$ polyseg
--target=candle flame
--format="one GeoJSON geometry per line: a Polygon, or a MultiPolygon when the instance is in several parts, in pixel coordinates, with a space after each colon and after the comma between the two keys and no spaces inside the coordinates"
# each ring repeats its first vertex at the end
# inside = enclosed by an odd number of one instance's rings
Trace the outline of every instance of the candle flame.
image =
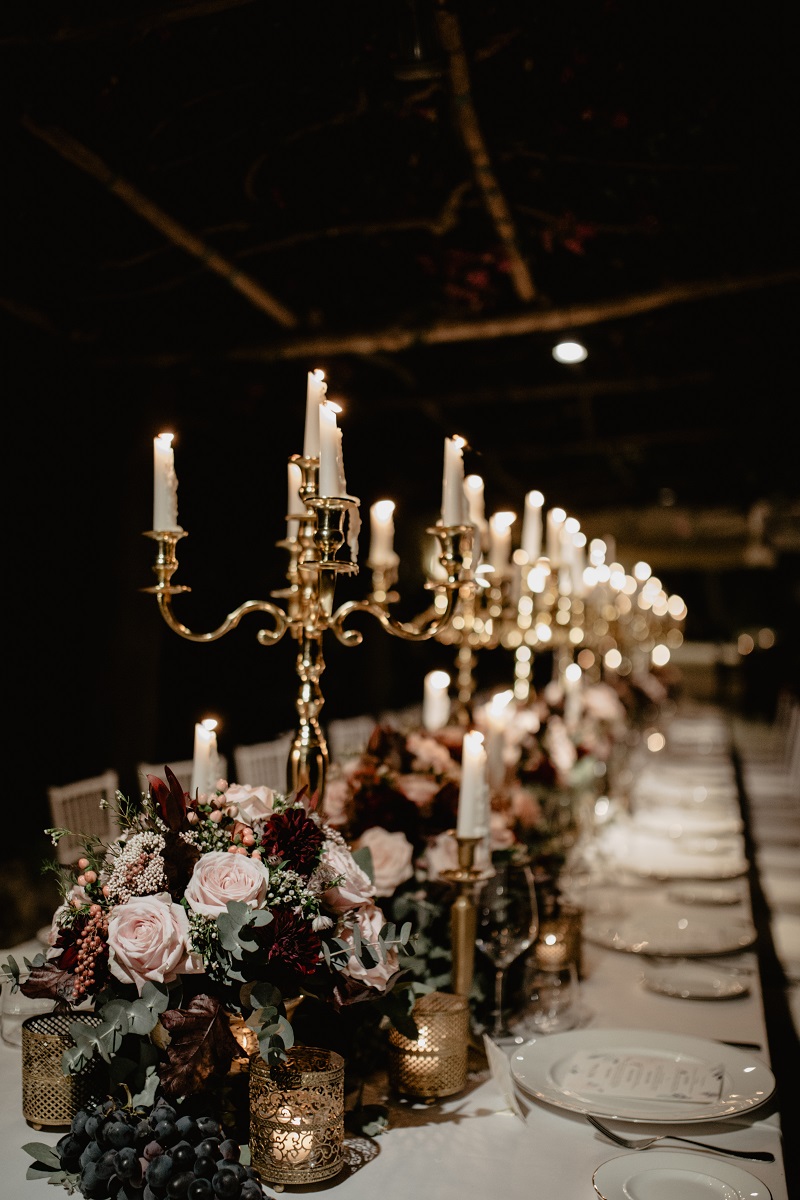
{"type": "Polygon", "coordinates": [[[550,515],[552,522],[560,524],[566,520],[566,512],[563,508],[557,507],[550,510],[550,515]]]}
{"type": "Polygon", "coordinates": [[[395,503],[387,499],[376,502],[373,506],[373,511],[377,519],[384,522],[388,521],[392,516],[395,510],[395,503]]]}
{"type": "Polygon", "coordinates": [[[542,507],[544,503],[544,496],[539,490],[533,490],[527,493],[528,503],[535,507],[542,507]]]}
{"type": "Polygon", "coordinates": [[[323,406],[338,414],[342,412],[342,408],[339,404],[332,400],[327,399],[323,402],[323,406]]]}
{"type": "Polygon", "coordinates": [[[458,448],[463,448],[467,446],[467,442],[466,439],[459,435],[453,435],[452,440],[458,448]]]}
{"type": "Polygon", "coordinates": [[[205,718],[200,722],[203,728],[210,732],[214,730],[218,727],[218,723],[216,719],[212,718],[205,718]]]}
{"type": "Polygon", "coordinates": [[[314,369],[312,373],[314,377],[320,381],[325,379],[325,374],[323,370],[319,368],[314,369]]]}
{"type": "Polygon", "coordinates": [[[464,481],[465,486],[472,491],[479,492],[484,486],[484,482],[482,476],[475,474],[469,474],[464,481]]]}
{"type": "Polygon", "coordinates": [[[492,519],[495,526],[499,531],[507,531],[516,520],[516,513],[509,511],[501,511],[495,513],[492,519]]]}
{"type": "Polygon", "coordinates": [[[163,432],[158,435],[158,440],[164,443],[168,446],[173,442],[174,434],[170,432],[163,432]]]}
{"type": "Polygon", "coordinates": [[[580,666],[576,663],[570,663],[565,669],[565,678],[571,682],[579,682],[582,676],[582,671],[580,666]]]}
{"type": "Polygon", "coordinates": [[[449,688],[450,684],[450,676],[444,670],[433,670],[427,677],[430,687],[439,690],[445,690],[449,688]]]}

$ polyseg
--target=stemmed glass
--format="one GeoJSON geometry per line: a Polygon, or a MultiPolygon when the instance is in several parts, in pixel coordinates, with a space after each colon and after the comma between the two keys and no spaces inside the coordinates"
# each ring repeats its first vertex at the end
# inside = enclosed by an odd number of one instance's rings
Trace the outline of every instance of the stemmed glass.
{"type": "Polygon", "coordinates": [[[494,875],[481,886],[477,899],[477,923],[476,946],[491,962],[495,970],[491,1037],[496,1040],[512,1036],[506,1020],[504,1002],[505,979],[508,968],[535,942],[538,931],[538,911],[533,872],[529,862],[509,860],[494,863],[494,875]]]}

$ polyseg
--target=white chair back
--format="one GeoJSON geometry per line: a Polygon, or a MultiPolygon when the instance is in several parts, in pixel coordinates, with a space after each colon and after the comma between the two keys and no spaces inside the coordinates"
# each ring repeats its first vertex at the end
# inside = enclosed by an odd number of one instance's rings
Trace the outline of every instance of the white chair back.
{"type": "Polygon", "coordinates": [[[363,753],[378,722],[374,716],[365,714],[349,718],[333,720],[327,725],[327,740],[331,761],[339,761],[363,753]]]}
{"type": "Polygon", "coordinates": [[[289,757],[294,736],[293,731],[288,731],[271,740],[253,744],[235,746],[233,752],[236,778],[234,782],[254,787],[267,786],[282,794],[288,793],[287,773],[289,757]]]}
{"type": "Polygon", "coordinates": [[[48,797],[52,827],[70,830],[69,834],[60,839],[56,849],[56,860],[63,865],[74,865],[81,854],[86,836],[96,836],[107,842],[115,841],[120,832],[116,809],[115,796],[119,786],[118,773],[112,769],[101,774],[59,786],[49,786],[48,797]]]}

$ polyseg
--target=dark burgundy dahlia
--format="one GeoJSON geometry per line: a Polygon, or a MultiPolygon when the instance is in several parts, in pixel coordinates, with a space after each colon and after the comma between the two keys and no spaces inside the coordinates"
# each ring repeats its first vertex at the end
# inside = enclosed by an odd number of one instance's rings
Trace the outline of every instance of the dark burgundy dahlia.
{"type": "Polygon", "coordinates": [[[324,838],[321,829],[302,807],[288,809],[284,812],[273,814],[266,823],[261,844],[265,857],[274,857],[284,861],[301,876],[309,877],[318,863],[324,838]]]}

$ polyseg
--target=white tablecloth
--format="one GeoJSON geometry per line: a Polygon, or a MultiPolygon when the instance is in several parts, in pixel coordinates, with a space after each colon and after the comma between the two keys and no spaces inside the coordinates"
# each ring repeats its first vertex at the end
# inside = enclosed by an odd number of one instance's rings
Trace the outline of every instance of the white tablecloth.
{"type": "MultiPolygon", "coordinates": [[[[583,1117],[530,1099],[524,1124],[507,1110],[501,1092],[487,1071],[478,1071],[463,1094],[429,1107],[391,1102],[391,1129],[376,1139],[347,1139],[348,1166],[336,1180],[301,1191],[326,1191],[336,1200],[404,1200],[435,1195],[437,1200],[498,1196],[506,1200],[597,1200],[591,1177],[599,1165],[627,1152],[604,1139],[583,1117]]],[[[636,955],[588,944],[584,947],[585,979],[582,986],[588,1028],[649,1030],[759,1044],[756,1056],[769,1065],[768,1041],[758,973],[752,975],[749,995],[717,1002],[678,999],[648,991],[641,984],[642,962],[636,955]]],[[[21,1118],[21,1051],[0,1043],[0,1200],[53,1199],[59,1194],[42,1181],[24,1181],[30,1159],[20,1148],[25,1142],[41,1140],[54,1144],[58,1135],[35,1132],[21,1118]]],[[[739,1119],[670,1127],[676,1133],[740,1149],[770,1150],[777,1156],[774,1164],[733,1160],[769,1187],[774,1200],[790,1200],[783,1164],[779,1115],[775,1099],[739,1119]]],[[[656,903],[664,892],[664,884],[653,883],[644,889],[656,903]]],[[[745,950],[740,961],[755,963],[755,953],[745,950]]],[[[644,1126],[617,1126],[641,1136],[644,1126]]],[[[749,916],[748,899],[733,911],[749,916]]],[[[687,1149],[678,1143],[665,1143],[665,1149],[687,1149]]]]}

